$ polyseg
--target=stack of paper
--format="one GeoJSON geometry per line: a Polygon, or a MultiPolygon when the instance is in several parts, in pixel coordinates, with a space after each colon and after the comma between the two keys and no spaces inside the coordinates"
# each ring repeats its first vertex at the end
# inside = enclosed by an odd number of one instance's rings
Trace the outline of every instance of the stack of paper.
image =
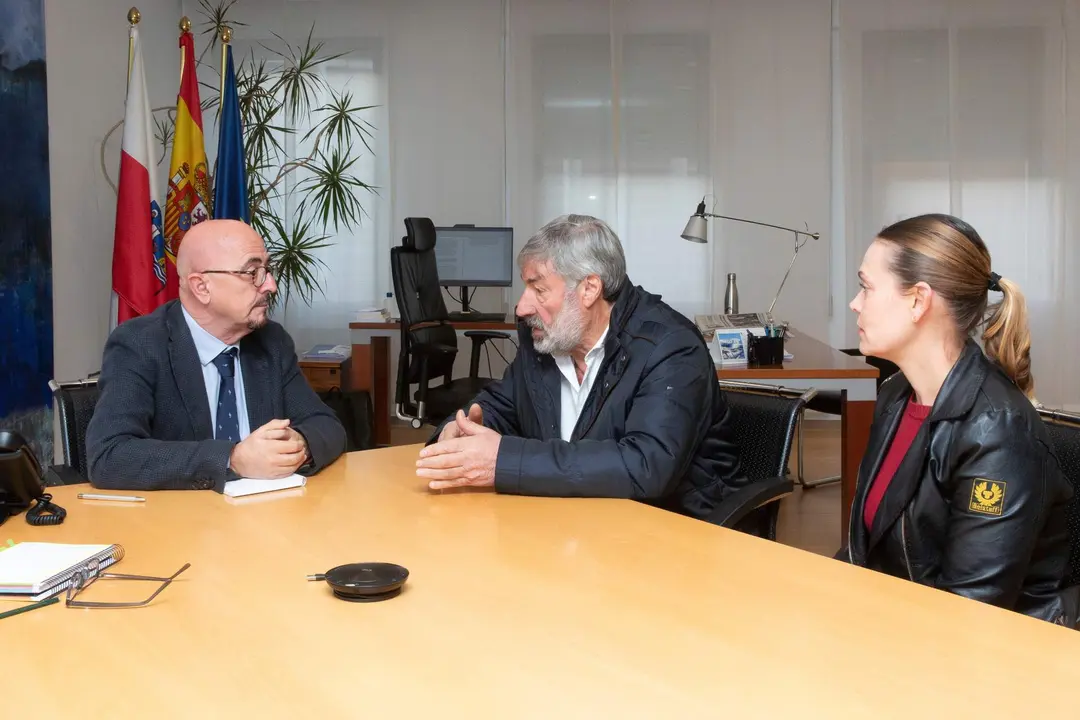
{"type": "Polygon", "coordinates": [[[389,322],[391,319],[389,312],[382,308],[371,307],[369,308],[364,308],[358,311],[355,317],[355,322],[389,322]]]}
{"type": "Polygon", "coordinates": [[[284,478],[277,479],[243,478],[226,482],[224,488],[224,495],[231,497],[238,497],[305,486],[306,478],[298,474],[294,474],[284,478]]]}
{"type": "Polygon", "coordinates": [[[321,345],[316,345],[302,355],[303,359],[314,360],[322,359],[329,360],[343,360],[351,356],[351,346],[345,345],[335,345],[323,344],[321,345]]]}

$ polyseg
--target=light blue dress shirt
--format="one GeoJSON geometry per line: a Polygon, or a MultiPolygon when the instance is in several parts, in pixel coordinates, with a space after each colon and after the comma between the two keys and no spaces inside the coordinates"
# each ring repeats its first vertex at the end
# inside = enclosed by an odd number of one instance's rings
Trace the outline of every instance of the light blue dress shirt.
{"type": "Polygon", "coordinates": [[[213,361],[220,353],[230,347],[237,348],[237,356],[234,368],[235,395],[237,399],[238,421],[241,441],[250,434],[250,425],[242,376],[239,346],[226,344],[206,331],[191,317],[186,308],[182,308],[184,317],[191,333],[200,362],[211,416],[211,427],[217,428],[216,415],[221,377],[213,361]]]}

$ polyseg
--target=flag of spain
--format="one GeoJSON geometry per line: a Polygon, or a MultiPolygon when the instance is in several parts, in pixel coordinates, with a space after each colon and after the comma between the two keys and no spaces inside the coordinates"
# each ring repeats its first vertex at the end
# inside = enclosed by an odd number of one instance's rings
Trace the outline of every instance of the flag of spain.
{"type": "Polygon", "coordinates": [[[203,128],[194,50],[194,41],[190,30],[183,30],[178,43],[181,50],[181,76],[177,107],[164,219],[167,259],[173,266],[169,275],[168,295],[173,298],[177,296],[175,265],[176,255],[185,233],[194,225],[210,217],[208,202],[210,195],[207,163],[203,135],[203,128]]]}

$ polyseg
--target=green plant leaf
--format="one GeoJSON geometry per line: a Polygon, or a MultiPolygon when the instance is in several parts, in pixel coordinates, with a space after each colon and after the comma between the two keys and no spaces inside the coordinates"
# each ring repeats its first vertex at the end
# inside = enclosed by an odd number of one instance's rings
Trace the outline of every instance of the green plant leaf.
{"type": "Polygon", "coordinates": [[[370,153],[374,154],[370,144],[374,127],[370,122],[356,116],[377,106],[354,106],[351,92],[340,94],[333,88],[329,88],[330,101],[315,110],[315,114],[323,116],[304,136],[302,140],[306,141],[311,137],[320,135],[329,150],[332,142],[343,148],[352,148],[355,137],[361,141],[370,153]]]}
{"type": "Polygon", "coordinates": [[[153,116],[155,128],[154,134],[155,140],[161,147],[162,151],[161,156],[158,160],[158,164],[164,161],[169,154],[175,133],[175,125],[171,118],[171,112],[164,119],[156,115],[153,116]]]}
{"type": "Polygon", "coordinates": [[[206,53],[218,46],[222,30],[226,25],[233,28],[246,26],[246,24],[231,18],[230,12],[239,0],[221,0],[215,5],[206,0],[199,0],[200,14],[205,18],[201,25],[204,29],[198,34],[211,36],[210,42],[198,57],[197,64],[201,64],[206,53]]]}
{"type": "Polygon", "coordinates": [[[320,56],[323,46],[322,42],[313,42],[314,23],[312,24],[304,44],[295,46],[288,43],[279,35],[273,34],[285,47],[284,51],[274,49],[264,45],[263,47],[281,59],[283,67],[273,88],[274,94],[281,92],[290,124],[294,125],[301,118],[310,114],[313,102],[327,87],[318,67],[342,56],[343,54],[320,56]]]}
{"type": "Polygon", "coordinates": [[[318,274],[319,269],[328,269],[325,263],[314,253],[318,250],[330,247],[329,236],[314,234],[311,229],[312,221],[306,217],[306,206],[302,202],[289,226],[279,217],[268,213],[260,216],[265,231],[263,235],[274,268],[278,291],[271,303],[275,304],[282,297],[285,310],[289,299],[295,294],[309,306],[315,294],[324,292],[318,274]]]}
{"type": "Polygon", "coordinates": [[[331,220],[336,232],[342,224],[347,228],[360,222],[360,217],[367,215],[357,196],[358,189],[374,192],[375,188],[349,174],[349,170],[359,158],[355,157],[351,158],[334,149],[329,157],[320,151],[318,155],[318,161],[310,166],[311,176],[298,188],[310,196],[316,212],[324,226],[328,226],[331,220]]]}
{"type": "Polygon", "coordinates": [[[211,109],[220,107],[220,89],[218,85],[214,85],[200,80],[199,86],[208,92],[201,93],[200,107],[205,116],[211,109]]]}
{"type": "MultiPolygon", "coordinates": [[[[322,272],[328,269],[317,253],[333,243],[329,232],[357,224],[368,214],[360,200],[363,190],[376,195],[378,189],[356,177],[354,168],[362,146],[372,155],[375,126],[363,116],[376,106],[358,106],[352,93],[339,91],[327,85],[323,66],[347,54],[324,53],[324,43],[314,39],[315,24],[311,25],[304,41],[292,45],[273,32],[275,48],[262,44],[269,57],[256,58],[254,50],[235,59],[237,87],[243,133],[251,224],[264,239],[276,269],[277,290],[271,302],[287,305],[291,297],[309,304],[322,290],[322,272]]],[[[221,28],[246,26],[231,15],[244,5],[236,0],[199,0],[200,36],[206,42],[198,61],[220,45],[221,28]]],[[[218,54],[212,54],[205,65],[203,111],[220,110],[218,54]]],[[[166,152],[172,140],[175,110],[169,113],[168,121],[156,121],[158,139],[166,152]]]]}

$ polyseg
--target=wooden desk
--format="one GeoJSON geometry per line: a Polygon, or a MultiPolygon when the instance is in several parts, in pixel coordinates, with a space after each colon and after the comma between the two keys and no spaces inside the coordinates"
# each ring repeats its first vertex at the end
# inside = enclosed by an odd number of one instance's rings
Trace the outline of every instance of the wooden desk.
{"type": "MultiPolygon", "coordinates": [[[[0,621],[5,653],[5,717],[180,717],[745,718],[1057,717],[1069,714],[1080,679],[1080,633],[625,500],[546,499],[478,493],[431,494],[414,474],[415,446],[353,453],[295,492],[230,501],[211,491],[154,492],[140,505],[75,500],[79,485],[51,489],[69,516],[60,527],[30,527],[20,515],[5,523],[2,539],[122,543],[128,552],[116,572],[168,574],[190,561],[190,568],[149,606],[136,609],[71,609],[58,604],[0,621]],[[305,575],[363,559],[402,563],[412,572],[402,596],[377,604],[355,604],[335,599],[326,584],[305,581],[305,575]]],[[[132,599],[129,581],[99,580],[86,599],[132,599]]]]}
{"type": "Polygon", "coordinates": [[[741,380],[800,388],[814,387],[820,390],[847,390],[847,401],[845,411],[841,418],[841,536],[846,543],[851,506],[853,501],[859,466],[868,443],[876,397],[876,388],[879,370],[860,358],[850,356],[796,330],[794,336],[785,342],[786,349],[794,358],[780,366],[748,367],[718,367],[718,378],[729,380],[741,380]]]}
{"type": "Polygon", "coordinates": [[[337,388],[345,392],[350,391],[352,378],[351,367],[351,357],[342,360],[334,359],[308,359],[300,356],[298,363],[301,373],[316,392],[324,392],[337,388]]]}
{"type": "MultiPolygon", "coordinates": [[[[374,417],[373,438],[376,446],[388,446],[390,442],[390,418],[394,393],[390,376],[390,339],[400,334],[400,322],[371,323],[367,322],[353,322],[348,326],[353,333],[351,377],[351,387],[355,390],[366,390],[371,393],[374,417]]],[[[494,330],[508,332],[516,339],[516,324],[503,322],[451,323],[459,333],[471,330],[494,330]]]]}

